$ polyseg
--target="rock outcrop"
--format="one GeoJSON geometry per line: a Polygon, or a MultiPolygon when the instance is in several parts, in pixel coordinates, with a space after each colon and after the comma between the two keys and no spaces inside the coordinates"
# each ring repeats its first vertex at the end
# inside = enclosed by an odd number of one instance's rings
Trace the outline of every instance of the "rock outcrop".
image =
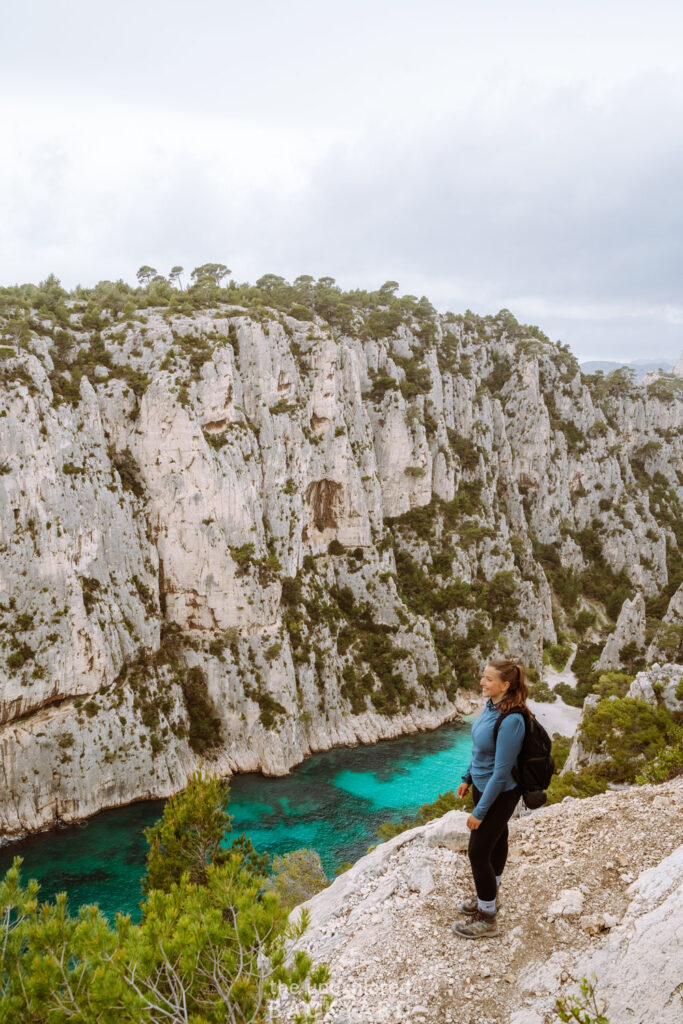
{"type": "Polygon", "coordinates": [[[451,932],[459,901],[471,890],[471,874],[464,844],[463,815],[457,811],[381,845],[304,905],[312,920],[300,943],[314,958],[329,964],[334,1000],[325,1020],[339,1024],[386,1024],[417,1020],[432,1024],[544,1024],[554,1018],[555,1000],[578,994],[578,981],[596,975],[595,995],[611,1024],[675,1024],[683,1011],[680,972],[683,944],[680,927],[683,893],[683,779],[549,806],[510,822],[510,853],[501,888],[500,935],[489,941],[462,941],[451,932]]]}
{"type": "Polygon", "coordinates": [[[654,867],[644,870],[626,892],[631,901],[620,925],[612,930],[608,939],[602,947],[579,960],[575,970],[578,977],[597,978],[597,995],[608,1007],[611,1020],[631,1024],[677,1024],[683,1014],[683,996],[681,992],[681,964],[683,960],[683,945],[680,938],[680,923],[683,918],[683,846],[679,847],[654,867]]]}
{"type": "Polygon", "coordinates": [[[657,706],[660,702],[671,711],[677,713],[683,713],[683,700],[677,694],[683,693],[683,666],[678,664],[667,664],[661,665],[655,664],[645,671],[638,673],[629,688],[627,696],[643,700],[653,706],[657,706]]]}
{"type": "Polygon", "coordinates": [[[606,670],[623,668],[624,660],[622,650],[629,645],[635,645],[636,651],[642,652],[645,647],[646,625],[646,613],[645,602],[642,594],[638,592],[632,600],[625,600],[620,611],[614,632],[610,634],[595,667],[606,670]]]}
{"type": "MultiPolygon", "coordinates": [[[[683,665],[672,663],[662,665],[654,664],[649,669],[639,672],[629,687],[626,696],[642,700],[654,707],[661,703],[672,712],[683,712],[683,701],[675,695],[683,691],[683,665]]],[[[582,741],[581,728],[583,716],[598,704],[602,698],[597,694],[589,694],[585,699],[581,718],[572,741],[568,756],[562,769],[563,774],[570,771],[576,772],[606,759],[607,755],[594,750],[587,750],[582,741]]]]}
{"type": "Polygon", "coordinates": [[[614,594],[638,593],[638,612],[671,590],[678,553],[682,403],[675,395],[585,380],[571,354],[503,311],[496,317],[438,315],[420,302],[386,325],[384,308],[351,307],[344,329],[319,317],[206,302],[202,310],[97,307],[47,296],[48,307],[4,303],[0,323],[10,341],[0,349],[0,744],[4,782],[0,803],[0,831],[14,835],[141,797],[165,795],[180,787],[201,757],[223,773],[254,769],[280,775],[314,751],[435,727],[461,713],[485,657],[510,650],[540,672],[543,645],[555,642],[557,624],[606,634],[614,594]]]}
{"type": "Polygon", "coordinates": [[[647,651],[646,658],[648,664],[657,661],[674,661],[683,664],[683,582],[672,597],[661,623],[654,633],[647,651]]]}

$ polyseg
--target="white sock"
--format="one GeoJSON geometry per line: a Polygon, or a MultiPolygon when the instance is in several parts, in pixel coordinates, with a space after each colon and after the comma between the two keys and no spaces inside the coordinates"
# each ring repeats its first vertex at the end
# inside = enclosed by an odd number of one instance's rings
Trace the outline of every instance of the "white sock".
{"type": "Polygon", "coordinates": [[[496,900],[486,901],[478,898],[477,902],[479,910],[485,913],[490,914],[494,914],[496,911],[496,900]]]}
{"type": "Polygon", "coordinates": [[[500,875],[496,875],[496,881],[497,887],[499,887],[501,883],[502,878],[502,874],[500,875]]]}

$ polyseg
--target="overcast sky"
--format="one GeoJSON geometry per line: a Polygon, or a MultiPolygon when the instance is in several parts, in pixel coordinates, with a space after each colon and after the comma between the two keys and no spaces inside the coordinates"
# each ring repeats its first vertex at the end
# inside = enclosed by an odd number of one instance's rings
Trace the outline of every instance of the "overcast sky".
{"type": "Polygon", "coordinates": [[[677,358],[683,348],[683,5],[676,0],[313,0],[162,0],[35,0],[4,7],[0,67],[0,284],[39,280],[54,271],[66,286],[122,277],[132,283],[142,262],[166,272],[176,262],[189,269],[206,261],[226,262],[237,280],[254,280],[263,273],[331,275],[343,286],[372,288],[394,278],[405,292],[428,295],[440,309],[489,313],[504,307],[570,345],[579,358],[677,358]]]}

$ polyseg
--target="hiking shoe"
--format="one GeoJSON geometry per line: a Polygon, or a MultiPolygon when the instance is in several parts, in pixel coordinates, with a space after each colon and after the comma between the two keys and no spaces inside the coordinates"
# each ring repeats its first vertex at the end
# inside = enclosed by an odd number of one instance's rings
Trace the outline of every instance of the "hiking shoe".
{"type": "MultiPolygon", "coordinates": [[[[475,893],[475,895],[464,900],[458,905],[458,912],[468,915],[474,914],[478,909],[478,900],[475,893]]],[[[499,897],[496,897],[496,914],[502,905],[499,897]]]]}
{"type": "Polygon", "coordinates": [[[487,914],[481,911],[477,910],[463,922],[455,922],[452,926],[452,932],[460,937],[470,939],[485,938],[491,936],[495,936],[499,934],[498,926],[495,914],[487,914]]]}

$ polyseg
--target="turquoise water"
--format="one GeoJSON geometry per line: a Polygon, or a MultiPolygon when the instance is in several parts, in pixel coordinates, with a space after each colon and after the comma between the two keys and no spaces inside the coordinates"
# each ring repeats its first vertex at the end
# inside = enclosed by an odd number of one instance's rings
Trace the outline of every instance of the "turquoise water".
{"type": "MultiPolygon", "coordinates": [[[[237,775],[230,780],[230,812],[233,816],[233,836],[245,832],[258,850],[276,854],[307,846],[318,850],[329,878],[342,861],[354,861],[375,843],[378,824],[411,816],[424,803],[433,801],[439,794],[456,787],[469,760],[471,746],[469,726],[446,725],[435,731],[354,748],[341,748],[315,755],[284,778],[268,778],[258,774],[237,775]]],[[[67,891],[72,912],[82,903],[97,903],[110,919],[120,910],[139,917],[140,885],[147,847],[143,833],[163,812],[162,800],[135,804],[102,813],[81,824],[34,836],[0,849],[0,874],[4,874],[16,855],[23,857],[22,876],[39,879],[42,899],[50,899],[59,891],[67,891]]]]}

